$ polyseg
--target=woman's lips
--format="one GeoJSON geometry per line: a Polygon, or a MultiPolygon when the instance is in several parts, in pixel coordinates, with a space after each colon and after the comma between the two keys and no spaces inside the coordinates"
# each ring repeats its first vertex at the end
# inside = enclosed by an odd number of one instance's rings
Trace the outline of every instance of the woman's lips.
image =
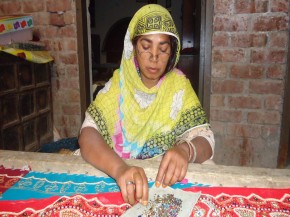
{"type": "Polygon", "coordinates": [[[158,72],[158,68],[148,67],[147,69],[149,73],[153,73],[154,74],[158,72]]]}

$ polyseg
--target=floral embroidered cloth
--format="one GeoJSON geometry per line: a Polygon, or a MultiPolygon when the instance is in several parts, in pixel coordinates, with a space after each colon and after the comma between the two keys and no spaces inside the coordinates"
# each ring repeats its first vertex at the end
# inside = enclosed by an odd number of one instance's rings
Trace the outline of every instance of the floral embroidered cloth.
{"type": "MultiPolygon", "coordinates": [[[[206,217],[226,216],[233,217],[290,217],[290,189],[241,188],[209,187],[193,187],[185,191],[197,192],[201,192],[199,199],[192,209],[190,217],[197,217],[195,216],[206,217]]],[[[65,216],[86,217],[90,216],[103,217],[118,217],[125,213],[131,206],[123,202],[120,192],[106,193],[69,196],[54,197],[43,199],[35,199],[16,201],[0,201],[0,217],[40,216],[46,216],[61,217],[65,216]]]]}
{"type": "MultiPolygon", "coordinates": [[[[106,177],[98,177],[82,175],[32,172],[28,169],[9,169],[2,166],[0,169],[0,185],[1,189],[0,212],[0,217],[25,216],[49,216],[62,217],[66,216],[85,217],[89,216],[104,217],[115,217],[120,216],[132,207],[124,202],[114,180],[106,177]]],[[[200,184],[196,185],[189,183],[178,183],[172,187],[190,192],[201,193],[196,203],[192,208],[191,216],[212,217],[220,216],[243,217],[290,217],[290,188],[281,189],[259,188],[231,187],[211,187],[200,184]]],[[[149,181],[149,185],[152,187],[154,181],[149,181]]]]}

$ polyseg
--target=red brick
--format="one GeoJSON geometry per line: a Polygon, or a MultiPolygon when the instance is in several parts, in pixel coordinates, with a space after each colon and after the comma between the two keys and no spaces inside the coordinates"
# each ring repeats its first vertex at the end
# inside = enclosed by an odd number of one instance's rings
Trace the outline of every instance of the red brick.
{"type": "Polygon", "coordinates": [[[224,110],[218,109],[211,109],[211,120],[216,121],[229,122],[233,122],[237,123],[241,121],[242,119],[242,112],[240,111],[235,110],[231,110],[223,109],[224,110]]]}
{"type": "Polygon", "coordinates": [[[286,63],[287,59],[287,52],[284,50],[269,50],[268,61],[268,62],[273,63],[286,63]]]}
{"type": "Polygon", "coordinates": [[[212,76],[215,77],[223,78],[227,77],[228,71],[228,66],[226,64],[220,63],[213,63],[212,68],[212,76]]]}
{"type": "Polygon", "coordinates": [[[210,103],[212,107],[221,107],[225,106],[225,96],[223,95],[212,94],[211,97],[210,103]]]}
{"type": "Polygon", "coordinates": [[[282,111],[283,101],[282,97],[280,96],[274,95],[270,95],[272,96],[267,96],[265,99],[265,108],[268,110],[273,110],[282,111]]]}
{"type": "Polygon", "coordinates": [[[260,109],[262,106],[262,101],[260,97],[246,96],[230,96],[228,99],[229,107],[234,108],[241,108],[256,109],[260,109]]]}
{"type": "Polygon", "coordinates": [[[285,66],[284,66],[280,64],[278,65],[273,65],[269,66],[268,70],[267,75],[268,78],[281,79],[283,79],[285,75],[285,66]]]}
{"type": "Polygon", "coordinates": [[[222,158],[222,160],[226,159],[226,160],[225,164],[230,161],[230,165],[245,166],[253,165],[252,164],[252,160],[254,152],[253,152],[251,144],[248,138],[246,137],[232,137],[228,136],[222,141],[223,150],[226,150],[225,154],[222,158]]]}
{"type": "Polygon", "coordinates": [[[8,15],[17,14],[21,13],[22,9],[22,5],[20,1],[14,0],[15,1],[11,0],[13,1],[1,2],[0,7],[0,15],[8,15]]]}
{"type": "Polygon", "coordinates": [[[246,34],[242,33],[244,34],[233,34],[233,36],[231,38],[232,42],[232,46],[235,47],[239,47],[244,48],[251,47],[252,45],[252,38],[251,34],[246,34]]]}
{"type": "Polygon", "coordinates": [[[38,13],[33,13],[33,18],[34,26],[39,26],[43,28],[48,26],[50,23],[50,13],[46,12],[36,12],[38,13]]]}
{"type": "Polygon", "coordinates": [[[66,25],[75,24],[76,22],[76,13],[73,11],[68,11],[70,12],[65,12],[64,15],[64,21],[66,25]]]}
{"type": "Polygon", "coordinates": [[[252,37],[252,46],[255,47],[265,47],[267,44],[267,35],[264,33],[259,33],[257,34],[253,34],[252,37]]]}
{"type": "Polygon", "coordinates": [[[288,26],[288,16],[285,15],[281,16],[276,16],[262,15],[264,16],[259,16],[254,19],[253,24],[253,30],[256,31],[276,31],[287,30],[288,26]]]}
{"type": "Polygon", "coordinates": [[[251,63],[267,63],[267,58],[268,54],[267,53],[267,49],[255,49],[251,50],[251,63]]]}
{"type": "Polygon", "coordinates": [[[242,93],[244,90],[244,86],[242,81],[228,80],[216,80],[212,82],[212,91],[215,93],[242,93]]]}
{"type": "Polygon", "coordinates": [[[275,47],[286,48],[288,44],[288,32],[284,31],[285,32],[279,32],[271,33],[269,34],[269,38],[270,44],[269,42],[270,47],[275,47]]]}
{"type": "Polygon", "coordinates": [[[235,7],[236,13],[251,13],[255,12],[255,3],[254,5],[255,1],[253,0],[238,0],[240,1],[236,1],[235,7]]]}
{"type": "Polygon", "coordinates": [[[220,46],[224,47],[228,46],[229,42],[229,37],[228,33],[220,32],[216,33],[218,32],[214,33],[212,41],[214,43],[211,45],[219,47],[220,46]]]}
{"type": "Polygon", "coordinates": [[[74,103],[80,102],[80,95],[79,90],[72,90],[68,92],[67,95],[67,100],[71,103],[76,102],[74,103]]]}
{"type": "Polygon", "coordinates": [[[250,81],[249,86],[249,91],[250,93],[265,94],[270,94],[281,95],[283,92],[283,82],[281,81],[250,81]]]}
{"type": "Polygon", "coordinates": [[[248,16],[242,15],[231,16],[233,15],[229,16],[218,16],[214,17],[214,21],[213,26],[214,31],[226,31],[230,32],[239,31],[247,31],[248,29],[248,16]]]}
{"type": "Polygon", "coordinates": [[[66,77],[67,77],[66,70],[67,66],[63,64],[58,64],[56,67],[56,72],[57,76],[60,80],[60,83],[65,82],[67,83],[69,81],[66,79],[62,79],[66,77]]]}
{"type": "Polygon", "coordinates": [[[230,6],[234,5],[234,0],[216,0],[214,1],[214,5],[215,13],[218,14],[228,14],[232,11],[232,7],[230,6]]]}
{"type": "Polygon", "coordinates": [[[77,79],[79,78],[79,74],[78,67],[77,65],[68,65],[66,66],[67,76],[70,78],[77,78],[77,79]]]}
{"type": "Polygon", "coordinates": [[[233,65],[231,69],[231,77],[236,78],[242,78],[255,79],[264,77],[264,73],[265,67],[263,66],[257,65],[233,65]]]}
{"type": "Polygon", "coordinates": [[[57,114],[62,114],[61,108],[60,110],[56,110],[56,111],[60,111],[56,113],[55,118],[56,116],[54,123],[55,125],[60,126],[65,126],[65,119],[63,115],[59,115],[57,114]]]}
{"type": "Polygon", "coordinates": [[[248,123],[263,124],[280,124],[281,119],[281,115],[279,112],[273,111],[261,111],[257,112],[249,112],[247,117],[248,123]]]}
{"type": "Polygon", "coordinates": [[[214,62],[219,62],[217,61],[226,62],[245,62],[245,51],[242,49],[223,49],[218,49],[214,48],[213,53],[213,58],[214,62]]]}
{"type": "Polygon", "coordinates": [[[77,54],[75,53],[63,53],[63,51],[60,55],[60,61],[65,64],[77,64],[78,60],[77,54]]]}
{"type": "Polygon", "coordinates": [[[224,122],[215,121],[211,121],[211,128],[216,138],[219,135],[225,135],[225,130],[226,126],[224,122]]]}
{"type": "Polygon", "coordinates": [[[80,107],[79,105],[75,105],[71,103],[70,104],[64,105],[63,105],[62,109],[63,107],[63,114],[66,115],[80,115],[80,107]]]}
{"type": "Polygon", "coordinates": [[[267,139],[274,139],[274,141],[278,141],[279,139],[280,132],[280,128],[277,124],[276,126],[274,125],[264,125],[260,128],[262,128],[262,134],[261,132],[262,138],[267,139]]]}
{"type": "Polygon", "coordinates": [[[61,42],[60,47],[61,47],[60,50],[67,51],[77,51],[77,39],[73,38],[66,38],[61,42]]]}
{"type": "Polygon", "coordinates": [[[289,1],[287,0],[272,0],[272,4],[271,9],[272,12],[283,12],[288,13],[289,7],[289,1]]]}
{"type": "Polygon", "coordinates": [[[268,12],[269,8],[268,10],[269,6],[269,0],[256,0],[255,3],[255,12],[258,13],[263,13],[268,12]]]}
{"type": "Polygon", "coordinates": [[[77,127],[78,126],[82,125],[81,124],[80,116],[72,115],[73,116],[69,116],[68,119],[68,126],[76,126],[77,131],[72,135],[75,135],[73,136],[78,135],[79,131],[78,133],[79,128],[80,127],[77,127]]]}
{"type": "Polygon", "coordinates": [[[54,38],[58,36],[58,32],[59,28],[55,26],[50,26],[50,25],[46,27],[45,27],[42,32],[43,36],[44,36],[51,39],[52,38],[54,38]]]}
{"type": "Polygon", "coordinates": [[[65,89],[69,90],[69,91],[73,89],[78,90],[79,90],[79,79],[67,79],[67,76],[66,78],[61,80],[60,83],[60,88],[63,89],[61,88],[65,89]]]}
{"type": "Polygon", "coordinates": [[[238,123],[240,124],[231,124],[227,125],[226,130],[227,131],[227,135],[243,137],[253,138],[257,138],[261,136],[261,127],[258,125],[242,124],[238,123]]]}
{"type": "Polygon", "coordinates": [[[60,28],[60,30],[59,34],[63,37],[71,37],[75,38],[77,37],[76,26],[74,25],[67,25],[65,26],[60,28]]]}
{"type": "Polygon", "coordinates": [[[65,26],[64,17],[64,15],[62,14],[55,13],[51,13],[50,16],[50,24],[56,26],[61,27],[65,26]]]}
{"type": "Polygon", "coordinates": [[[47,0],[47,9],[50,13],[51,12],[68,11],[72,9],[72,4],[75,2],[72,0],[60,0],[62,1],[56,0],[47,0]]]}
{"type": "Polygon", "coordinates": [[[37,1],[31,0],[29,1],[25,0],[27,1],[23,1],[23,11],[24,13],[39,12],[43,12],[45,7],[44,6],[44,1],[37,1]]]}

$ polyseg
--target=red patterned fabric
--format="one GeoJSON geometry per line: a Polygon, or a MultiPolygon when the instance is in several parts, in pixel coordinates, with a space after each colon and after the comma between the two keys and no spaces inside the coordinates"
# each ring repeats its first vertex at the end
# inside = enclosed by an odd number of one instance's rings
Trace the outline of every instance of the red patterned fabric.
{"type": "MultiPolygon", "coordinates": [[[[202,194],[194,208],[191,216],[220,216],[243,217],[247,216],[266,217],[290,217],[290,189],[277,189],[255,188],[209,187],[192,187],[194,188],[185,189],[186,191],[201,192],[202,194]]],[[[82,216],[117,217],[124,213],[130,206],[124,203],[120,193],[109,193],[89,195],[77,195],[69,197],[54,197],[46,199],[19,201],[0,201],[0,216],[10,217],[15,216],[65,216],[82,216]]]]}
{"type": "Polygon", "coordinates": [[[290,217],[290,189],[279,189],[257,188],[253,188],[213,187],[208,188],[204,188],[200,189],[195,188],[185,189],[188,191],[195,191],[200,190],[202,194],[198,201],[193,208],[192,217],[201,216],[219,216],[242,217],[290,217]]]}
{"type": "Polygon", "coordinates": [[[0,165],[0,195],[4,194],[3,193],[17,182],[19,181],[20,177],[24,177],[29,171],[30,170],[13,169],[9,169],[2,166],[4,165],[0,165]],[[16,177],[18,176],[19,178],[16,177]]]}

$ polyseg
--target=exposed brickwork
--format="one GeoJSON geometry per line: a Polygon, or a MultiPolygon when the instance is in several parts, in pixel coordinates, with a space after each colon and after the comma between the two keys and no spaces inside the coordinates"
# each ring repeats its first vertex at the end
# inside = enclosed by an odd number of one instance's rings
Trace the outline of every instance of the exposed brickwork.
{"type": "Polygon", "coordinates": [[[52,89],[54,124],[62,137],[68,137],[77,136],[81,124],[80,105],[79,77],[78,68],[76,21],[76,15],[75,0],[40,0],[1,0],[0,7],[0,15],[19,14],[29,13],[33,16],[34,24],[34,33],[40,37],[40,41],[44,43],[54,58],[54,61],[52,73],[52,89]]]}
{"type": "Polygon", "coordinates": [[[284,80],[286,73],[286,67],[288,48],[288,22],[289,0],[233,0],[229,1],[217,0],[214,4],[214,16],[212,46],[212,76],[211,115],[210,119],[216,138],[216,152],[215,159],[217,163],[235,165],[270,167],[276,167],[279,145],[279,136],[284,90],[284,80]]]}

